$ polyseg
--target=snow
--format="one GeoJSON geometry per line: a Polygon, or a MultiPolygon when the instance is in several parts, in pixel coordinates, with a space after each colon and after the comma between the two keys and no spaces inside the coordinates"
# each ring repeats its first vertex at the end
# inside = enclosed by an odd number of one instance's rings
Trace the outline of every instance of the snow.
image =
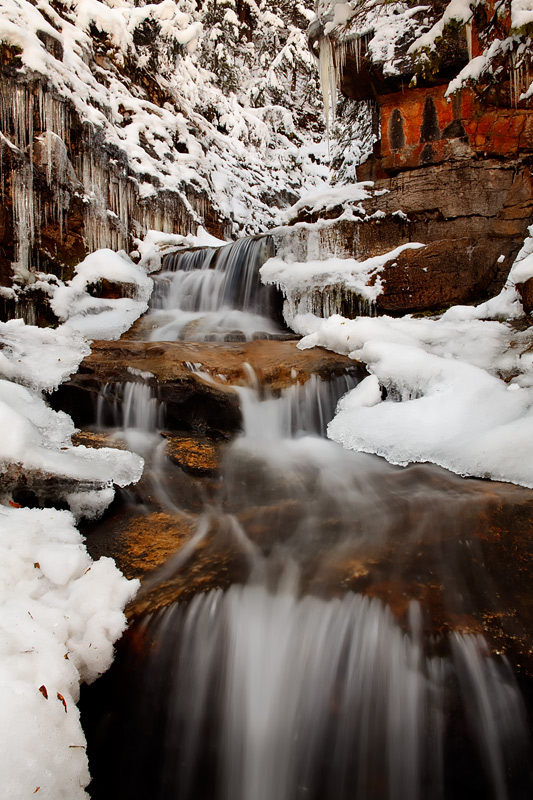
{"type": "Polygon", "coordinates": [[[148,307],[148,301],[154,284],[142,268],[135,265],[125,253],[116,253],[108,249],[102,249],[90,254],[76,268],[76,276],[65,285],[56,288],[51,301],[51,308],[61,321],[68,322],[69,327],[91,339],[106,339],[111,340],[119,338],[148,307]],[[126,291],[132,292],[133,296],[111,299],[95,297],[89,293],[88,288],[104,278],[113,283],[123,284],[126,291]]]}
{"type": "Polygon", "coordinates": [[[49,800],[80,800],[87,797],[83,787],[89,783],[85,740],[76,706],[80,680],[91,682],[108,668],[113,656],[113,644],[125,627],[126,620],[121,610],[136,591],[137,582],[125,580],[110,559],[104,558],[92,563],[70,513],[53,509],[26,509],[1,506],[0,511],[0,695],[3,723],[0,727],[0,771],[2,775],[2,797],[19,800],[36,795],[49,800]]]}
{"type": "Polygon", "coordinates": [[[458,360],[433,355],[415,347],[379,342],[366,342],[359,354],[381,386],[395,394],[390,400],[378,401],[374,392],[371,405],[361,403],[356,390],[341,401],[336,416],[327,429],[329,437],[352,449],[381,455],[394,464],[430,461],[464,475],[472,475],[516,482],[533,487],[533,471],[527,453],[527,443],[533,432],[533,390],[510,386],[479,368],[458,360]]]}
{"type": "Polygon", "coordinates": [[[137,241],[137,253],[139,257],[139,267],[147,273],[157,272],[161,269],[163,256],[178,249],[197,247],[219,247],[228,243],[211,235],[200,225],[196,234],[183,235],[166,233],[153,230],[149,230],[144,238],[137,241]]]}
{"type": "Polygon", "coordinates": [[[42,393],[52,391],[78,369],[79,363],[91,351],[85,335],[118,334],[146,307],[152,284],[143,268],[135,265],[126,255],[104,250],[89,255],[77,268],[75,277],[66,285],[52,276],[37,276],[60,317],[69,321],[55,329],[39,328],[14,319],[0,324],[0,477],[4,481],[0,494],[0,698],[3,723],[0,727],[0,769],[2,776],[2,797],[18,800],[35,795],[50,800],[74,800],[88,797],[83,788],[89,783],[85,740],[76,706],[80,681],[92,681],[111,665],[114,643],[127,625],[122,609],[135,593],[139,582],[125,580],[111,559],[103,558],[93,563],[75,526],[76,519],[99,517],[114,497],[114,487],[138,481],[143,471],[143,459],[134,453],[110,448],[94,449],[71,444],[75,428],[69,415],[49,408],[42,393]],[[31,489],[33,480],[50,483],[57,501],[66,503],[72,511],[19,508],[13,500],[11,487],[19,473],[31,489]],[[103,278],[128,288],[133,297],[105,302],[92,297],[86,289],[103,278]]]}
{"type": "Polygon", "coordinates": [[[509,281],[514,284],[523,283],[533,277],[533,225],[529,229],[530,236],[526,238],[522,247],[513,265],[509,275],[509,281]]]}
{"type": "MultiPolygon", "coordinates": [[[[119,3],[81,0],[63,6],[44,0],[35,5],[29,0],[0,0],[0,42],[20,49],[21,72],[32,78],[42,76],[34,94],[21,85],[14,90],[18,131],[25,140],[8,142],[8,146],[23,152],[27,146],[27,123],[37,113],[44,129],[65,143],[68,130],[64,114],[71,108],[109,148],[127,168],[128,181],[122,181],[120,170],[115,171],[116,182],[108,183],[103,164],[89,152],[68,168],[75,169],[84,203],[84,225],[91,231],[89,249],[94,250],[109,243],[117,250],[126,245],[125,236],[133,215],[143,233],[149,229],[175,230],[175,214],[147,202],[139,209],[138,198],[149,199],[164,191],[181,202],[191,230],[202,224],[204,211],[189,201],[190,196],[208,198],[218,216],[227,221],[232,233],[242,229],[259,233],[268,220],[277,225],[279,212],[271,197],[294,196],[322,182],[320,123],[314,122],[309,131],[308,116],[318,112],[318,88],[311,54],[307,50],[303,28],[276,18],[262,1],[249,9],[253,18],[250,41],[240,42],[233,2],[225,3],[225,10],[207,12],[191,1],[138,4],[128,0],[119,3]],[[154,84],[167,101],[157,106],[143,89],[132,84],[128,63],[152,73],[154,84]],[[280,124],[270,124],[277,115],[277,97],[281,91],[286,101],[280,124]],[[49,52],[42,39],[44,34],[58,44],[49,52]],[[145,42],[146,30],[156,33],[155,41],[145,42]],[[91,35],[95,28],[101,33],[101,41],[91,35]]],[[[41,224],[39,210],[27,199],[17,204],[16,232],[20,278],[27,278],[29,248],[41,224]]],[[[24,180],[15,181],[14,200],[22,194],[24,180]]],[[[6,115],[11,115],[9,91],[4,100],[6,115]]],[[[24,176],[26,185],[31,186],[32,174],[24,176]]]]}
{"type": "Polygon", "coordinates": [[[529,0],[512,0],[511,5],[511,25],[513,29],[519,29],[527,25],[530,25],[533,21],[533,3],[529,0]]]}
{"type": "Polygon", "coordinates": [[[482,0],[451,0],[446,7],[441,17],[428,31],[417,38],[408,51],[412,53],[425,48],[430,49],[434,48],[436,40],[441,37],[446,26],[453,21],[462,24],[468,23],[473,18],[473,11],[475,7],[482,0]]]}
{"type": "MultiPolygon", "coordinates": [[[[477,307],[455,307],[436,319],[393,318],[387,317],[348,320],[336,315],[318,322],[305,316],[295,318],[294,328],[309,333],[297,345],[302,349],[321,346],[343,353],[366,364],[371,375],[342,400],[327,435],[350,449],[381,455],[392,463],[433,462],[462,475],[486,477],[533,487],[533,466],[526,452],[526,443],[533,432],[533,383],[531,350],[533,335],[531,331],[517,331],[507,323],[486,319],[489,308],[501,311],[506,307],[501,297],[477,307]]],[[[501,294],[513,295],[510,287],[501,294]]]]}
{"type": "Polygon", "coordinates": [[[338,186],[327,186],[306,194],[301,197],[294,205],[284,212],[284,219],[287,221],[297,216],[301,210],[306,209],[311,213],[326,212],[335,207],[345,205],[349,203],[358,203],[371,197],[371,190],[374,184],[370,181],[338,186]]]}
{"type": "MultiPolygon", "coordinates": [[[[285,295],[284,316],[288,325],[294,327],[294,321],[299,315],[315,311],[316,293],[327,289],[328,296],[345,289],[354,292],[362,301],[373,304],[382,290],[380,272],[386,263],[392,262],[403,250],[425,247],[420,243],[408,243],[384,254],[359,261],[353,258],[331,258],[324,260],[312,260],[305,262],[290,261],[288,257],[273,257],[262,266],[260,272],[263,283],[276,285],[285,295]]],[[[348,187],[339,187],[343,190],[348,187]]]]}
{"type": "Polygon", "coordinates": [[[84,337],[65,326],[54,329],[25,325],[21,319],[14,319],[4,323],[0,321],[0,377],[20,383],[39,391],[52,391],[72,374],[76,371],[82,358],[89,354],[90,349],[84,337]]]}

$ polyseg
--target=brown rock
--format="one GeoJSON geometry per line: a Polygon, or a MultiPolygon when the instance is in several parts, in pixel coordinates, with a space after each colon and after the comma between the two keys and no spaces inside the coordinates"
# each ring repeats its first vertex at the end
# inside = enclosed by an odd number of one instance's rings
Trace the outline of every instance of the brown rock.
{"type": "MultiPolygon", "coordinates": [[[[453,303],[466,303],[484,300],[501,289],[515,256],[520,248],[533,212],[533,188],[529,168],[487,159],[482,161],[452,162],[417,168],[375,181],[372,197],[359,204],[365,210],[360,219],[332,221],[311,231],[303,225],[277,235],[277,245],[292,252],[297,261],[304,261],[311,257],[325,259],[333,252],[340,257],[352,257],[360,260],[387,253],[401,245],[416,242],[427,245],[424,249],[404,251],[400,256],[386,265],[383,272],[384,288],[377,301],[377,311],[392,314],[441,309],[453,303]]],[[[315,222],[318,215],[303,212],[299,216],[299,221],[315,222]]],[[[351,303],[355,313],[364,313],[355,301],[351,303]]],[[[350,303],[339,312],[349,316],[350,303]]]]}
{"type": "Polygon", "coordinates": [[[533,278],[529,278],[528,280],[523,283],[516,284],[516,288],[519,292],[523,307],[525,312],[531,315],[533,312],[533,278]]]}
{"type": "Polygon", "coordinates": [[[82,363],[78,372],[53,395],[53,406],[68,411],[79,426],[86,427],[94,421],[96,399],[105,384],[117,385],[143,380],[139,373],[147,374],[146,383],[157,391],[157,397],[166,407],[165,429],[224,438],[238,431],[241,425],[240,404],[234,385],[253,385],[254,380],[273,391],[277,391],[296,382],[305,383],[314,372],[325,378],[360,369],[349,358],[320,349],[299,351],[295,341],[272,342],[257,340],[252,342],[221,343],[141,342],[124,339],[117,342],[95,342],[91,353],[82,363]],[[201,373],[191,371],[190,364],[195,364],[201,373]],[[257,378],[251,378],[250,367],[257,378]]]}

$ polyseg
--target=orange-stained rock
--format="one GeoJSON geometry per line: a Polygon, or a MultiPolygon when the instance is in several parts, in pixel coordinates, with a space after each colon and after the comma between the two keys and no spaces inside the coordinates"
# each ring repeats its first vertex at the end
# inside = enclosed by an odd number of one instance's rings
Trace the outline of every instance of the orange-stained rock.
{"type": "Polygon", "coordinates": [[[387,94],[380,98],[381,120],[380,167],[389,173],[444,161],[480,157],[504,157],[512,160],[532,152],[532,111],[524,108],[504,108],[482,104],[471,89],[463,89],[449,98],[445,96],[447,83],[438,86],[415,88],[393,94],[387,94]]]}
{"type": "Polygon", "coordinates": [[[212,474],[219,466],[221,454],[217,444],[205,438],[201,439],[183,436],[179,437],[163,433],[166,440],[165,455],[172,463],[193,474],[198,475],[212,474]]]}

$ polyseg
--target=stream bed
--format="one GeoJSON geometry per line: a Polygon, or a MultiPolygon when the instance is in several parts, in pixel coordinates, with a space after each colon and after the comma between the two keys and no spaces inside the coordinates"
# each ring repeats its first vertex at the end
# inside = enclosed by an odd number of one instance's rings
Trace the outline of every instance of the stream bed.
{"type": "Polygon", "coordinates": [[[395,468],[377,457],[348,451],[324,437],[338,399],[361,379],[365,371],[345,358],[314,375],[298,366],[304,358],[274,312],[275,298],[258,284],[257,269],[270,252],[269,238],[257,238],[223,248],[168,256],[154,293],[153,308],[129,340],[118,344],[111,359],[129,359],[105,381],[87,365],[78,384],[64,390],[71,409],[83,409],[86,437],[121,444],[145,457],[145,476],[134,489],[121,491],[105,519],[85,531],[92,555],[112,554],[128,577],[141,577],[142,587],[128,612],[131,622],[110,672],[83,691],[81,707],[87,738],[94,800],[151,798],[189,800],[341,800],[518,799],[531,797],[530,674],[530,573],[524,557],[531,552],[531,493],[518,487],[458,477],[429,464],[395,468]],[[181,366],[168,384],[169,365],[155,367],[166,343],[181,366]],[[287,361],[274,372],[264,367],[268,350],[287,361]],[[92,402],[77,402],[86,389],[92,402]]]}

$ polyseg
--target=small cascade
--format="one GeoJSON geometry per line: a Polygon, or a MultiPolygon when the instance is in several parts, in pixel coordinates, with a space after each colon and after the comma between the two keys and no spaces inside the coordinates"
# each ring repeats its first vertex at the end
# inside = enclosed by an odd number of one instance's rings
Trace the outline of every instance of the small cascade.
{"type": "Polygon", "coordinates": [[[312,435],[325,436],[327,425],[333,416],[339,399],[348,391],[356,386],[360,378],[354,374],[347,373],[325,381],[314,374],[304,384],[297,383],[281,391],[279,396],[264,396],[256,379],[252,374],[252,388],[239,387],[243,420],[243,437],[253,442],[284,440],[303,435],[312,435]]]}
{"type": "MultiPolygon", "coordinates": [[[[206,444],[203,428],[195,441],[189,430],[169,430],[171,400],[159,402],[152,375],[131,370],[132,381],[107,384],[98,402],[97,428],[112,428],[146,459],[146,470],[127,511],[133,515],[154,512],[153,549],[161,546],[156,518],[164,518],[166,542],[175,535],[166,557],[146,576],[136,601],[142,611],[112,671],[105,710],[88,733],[94,800],[275,800],[518,800],[530,796],[533,785],[528,765],[531,746],[523,697],[508,662],[483,637],[487,619],[498,617],[498,572],[486,570],[486,542],[479,537],[479,519],[491,502],[486,489],[430,466],[394,467],[375,456],[348,451],[324,437],[338,400],[358,383],[356,367],[327,381],[316,375],[285,388],[267,389],[250,366],[246,367],[247,384],[230,388],[240,399],[242,430],[232,441],[217,442],[215,463],[204,480],[178,456],[187,439],[200,448],[206,444]]],[[[268,238],[254,238],[221,248],[197,249],[167,256],[150,314],[159,327],[152,337],[215,339],[214,347],[188,347],[187,370],[210,389],[227,388],[226,376],[199,360],[202,348],[222,354],[230,317],[242,335],[247,314],[267,326],[258,269],[273,247],[268,238]]]]}
{"type": "Polygon", "coordinates": [[[198,595],[187,605],[175,605],[146,619],[141,632],[150,653],[141,679],[127,688],[132,698],[149,686],[148,701],[129,708],[124,725],[113,730],[116,743],[127,742],[119,752],[125,766],[121,786],[110,785],[111,796],[198,799],[275,800],[436,800],[443,797],[513,798],[507,789],[508,777],[526,753],[527,733],[520,692],[504,659],[489,657],[483,638],[470,634],[455,634],[434,644],[432,653],[423,647],[421,607],[412,601],[405,630],[379,601],[348,593],[332,600],[299,595],[293,571],[287,569],[275,591],[256,583],[198,595]],[[455,786],[457,735],[466,735],[469,774],[455,786]],[[144,731],[150,731],[151,751],[142,751],[137,744],[144,731]]]}
{"type": "Polygon", "coordinates": [[[149,384],[138,381],[132,381],[123,383],[108,383],[104,385],[97,399],[96,412],[96,426],[98,430],[113,429],[126,443],[128,448],[143,455],[154,448],[154,437],[159,441],[157,431],[161,428],[164,415],[164,408],[160,402],[155,391],[149,384]]]}
{"type": "Polygon", "coordinates": [[[151,320],[155,327],[151,335],[152,340],[213,341],[238,341],[279,336],[283,332],[275,320],[275,289],[261,284],[259,270],[263,263],[274,254],[274,245],[271,236],[245,238],[220,248],[202,248],[168,255],[164,258],[161,275],[157,276],[151,307],[151,320]]]}

